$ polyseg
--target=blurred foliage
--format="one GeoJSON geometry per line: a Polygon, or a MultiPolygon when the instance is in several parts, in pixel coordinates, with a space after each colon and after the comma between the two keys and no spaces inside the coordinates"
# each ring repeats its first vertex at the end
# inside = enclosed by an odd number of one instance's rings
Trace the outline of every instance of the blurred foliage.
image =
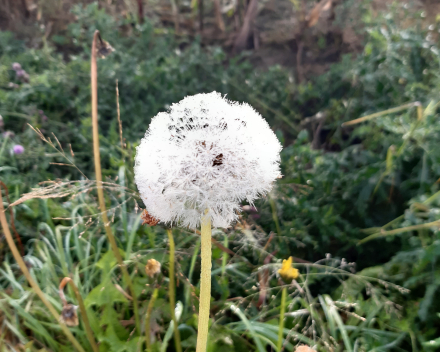
{"type": "MultiPolygon", "coordinates": [[[[87,176],[92,175],[89,63],[91,37],[96,28],[116,51],[99,62],[99,106],[103,168],[108,181],[133,190],[133,149],[148,127],[151,117],[188,95],[215,90],[227,94],[230,99],[250,102],[268,121],[285,147],[282,153],[283,178],[267,199],[257,202],[258,213],[244,213],[242,222],[232,230],[217,230],[214,237],[239,255],[231,257],[214,246],[211,351],[231,351],[256,350],[260,344],[276,348],[281,285],[275,274],[281,259],[293,255],[308,262],[295,264],[302,274],[297,284],[289,287],[284,349],[292,352],[300,341],[322,351],[416,351],[439,347],[439,325],[440,257],[439,219],[440,135],[438,102],[439,70],[438,24],[422,29],[420,14],[398,4],[381,18],[365,11],[363,21],[366,31],[364,51],[355,57],[348,55],[326,73],[297,85],[292,72],[280,66],[256,71],[246,59],[246,54],[231,59],[218,47],[201,48],[200,41],[176,36],[150,22],[135,26],[127,19],[112,18],[94,4],[73,10],[78,20],[38,49],[30,49],[8,32],[0,32],[0,179],[8,185],[11,201],[47,179],[84,180],[71,161],[87,176]],[[421,103],[396,113],[382,115],[362,124],[340,127],[343,122],[411,102],[421,103]],[[120,147],[116,105],[116,79],[118,83],[125,148],[120,147]],[[29,76],[29,83],[11,67],[17,61],[29,76]],[[39,129],[52,143],[44,143],[27,124],[39,129]],[[397,15],[412,19],[411,26],[402,27],[397,15]],[[14,145],[23,145],[24,154],[14,153],[14,145]],[[326,118],[313,120],[318,112],[326,118]]],[[[144,337],[130,334],[132,310],[126,297],[113,285],[121,280],[98,219],[98,209],[93,193],[83,192],[69,199],[30,200],[13,208],[13,217],[26,249],[26,260],[40,285],[49,297],[56,297],[60,278],[72,275],[90,311],[92,328],[102,351],[135,351],[144,337]]],[[[28,350],[70,350],[56,326],[30,291],[12,259],[0,235],[0,338],[8,337],[8,351],[14,348],[11,341],[28,346],[28,350]]],[[[142,270],[148,258],[158,259],[167,273],[166,234],[161,228],[141,227],[134,200],[114,191],[107,191],[112,226],[134,279],[144,313],[154,284],[142,270]]],[[[198,236],[182,229],[175,231],[178,254],[178,301],[183,302],[179,325],[183,347],[194,351],[197,321],[198,236]]],[[[152,318],[157,351],[172,350],[166,285],[167,277],[163,275],[152,318]]],[[[79,341],[88,347],[83,326],[72,328],[79,341]]],[[[69,301],[75,302],[73,294],[66,289],[69,301]]],[[[62,304],[54,298],[58,310],[62,304]]]]}

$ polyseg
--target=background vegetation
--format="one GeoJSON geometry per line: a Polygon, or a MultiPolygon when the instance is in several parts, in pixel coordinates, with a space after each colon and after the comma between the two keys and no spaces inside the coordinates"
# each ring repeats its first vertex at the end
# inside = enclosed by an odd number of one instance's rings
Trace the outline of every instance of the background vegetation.
{"type": "MultiPolygon", "coordinates": [[[[424,8],[410,3],[390,5],[385,12],[376,13],[371,2],[365,2],[356,24],[362,28],[357,50],[346,54],[342,48],[338,59],[317,76],[300,65],[260,67],[251,50],[232,55],[233,47],[211,45],[206,35],[176,34],[175,23],[159,23],[152,17],[136,18],[137,9],[118,15],[95,3],[74,6],[68,16],[76,18],[64,29],[48,35],[0,31],[0,178],[9,191],[9,200],[2,186],[5,208],[45,180],[55,180],[59,197],[27,200],[7,210],[8,222],[15,225],[27,267],[51,303],[61,312],[58,286],[63,277],[71,277],[84,300],[93,333],[101,351],[137,351],[145,349],[145,321],[149,321],[154,351],[174,351],[169,300],[169,241],[165,228],[141,225],[140,212],[142,205],[133,182],[133,160],[136,146],[147,128],[151,117],[188,95],[219,90],[232,100],[247,101],[265,117],[283,144],[282,161],[283,177],[270,195],[257,203],[258,212],[247,206],[240,222],[230,229],[217,229],[213,235],[223,248],[214,246],[212,303],[209,351],[276,351],[282,287],[288,288],[282,350],[291,351],[304,344],[321,351],[428,351],[440,348],[440,263],[440,153],[439,100],[440,76],[439,23],[427,19],[424,8]],[[90,44],[95,29],[116,50],[98,63],[101,155],[111,227],[134,284],[141,314],[142,333],[134,330],[133,303],[105,235],[96,197],[93,166],[90,94],[90,44]],[[282,259],[292,256],[301,275],[294,283],[287,285],[276,275],[282,259]],[[143,269],[150,258],[162,263],[161,274],[151,279],[143,269]],[[118,88],[124,142],[121,147],[116,106],[116,83],[118,88]],[[340,126],[345,122],[381,111],[362,123],[340,126]],[[18,62],[25,74],[12,67],[18,62]],[[391,113],[383,110],[401,106],[391,113]],[[157,287],[157,300],[151,300],[157,287]],[[15,146],[25,147],[21,154],[15,146]]],[[[0,351],[73,351],[72,345],[26,281],[0,231],[0,351]]],[[[173,232],[176,245],[176,311],[183,350],[195,351],[197,325],[200,240],[197,234],[177,227],[173,232]]],[[[86,351],[92,351],[80,313],[80,325],[69,329],[86,351]]],[[[314,32],[315,39],[324,51],[333,45],[314,32]]],[[[359,3],[343,2],[337,13],[360,7],[359,3]]],[[[78,305],[73,289],[65,288],[67,301],[78,305]]]]}

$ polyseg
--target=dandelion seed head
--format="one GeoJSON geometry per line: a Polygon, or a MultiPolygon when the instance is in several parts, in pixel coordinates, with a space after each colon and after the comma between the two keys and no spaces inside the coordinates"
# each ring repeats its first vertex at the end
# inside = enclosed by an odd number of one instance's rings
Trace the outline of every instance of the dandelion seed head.
{"type": "Polygon", "coordinates": [[[135,171],[135,180],[142,199],[149,213],[166,224],[176,224],[193,228],[199,227],[202,214],[208,209],[214,227],[228,227],[236,220],[241,209],[240,202],[246,200],[252,205],[254,200],[264,195],[271,190],[273,183],[280,174],[279,168],[281,145],[265,120],[249,104],[232,102],[222,97],[220,93],[215,92],[187,97],[178,103],[171,106],[168,112],[159,114],[152,120],[149,128],[137,149],[135,171]]]}

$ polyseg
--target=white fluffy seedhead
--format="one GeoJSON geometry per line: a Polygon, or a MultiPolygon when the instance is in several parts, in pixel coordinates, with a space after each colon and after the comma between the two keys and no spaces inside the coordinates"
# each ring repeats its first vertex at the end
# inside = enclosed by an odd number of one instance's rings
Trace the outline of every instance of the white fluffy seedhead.
{"type": "Polygon", "coordinates": [[[162,222],[195,228],[200,225],[201,217],[207,208],[212,218],[213,227],[228,227],[237,217],[241,201],[246,200],[250,203],[260,196],[269,192],[275,179],[280,176],[279,166],[281,145],[265,120],[250,105],[232,102],[222,97],[220,93],[213,92],[208,94],[199,94],[187,97],[178,103],[172,105],[167,113],[160,113],[152,119],[150,126],[137,149],[135,161],[135,181],[148,212],[162,222]]]}

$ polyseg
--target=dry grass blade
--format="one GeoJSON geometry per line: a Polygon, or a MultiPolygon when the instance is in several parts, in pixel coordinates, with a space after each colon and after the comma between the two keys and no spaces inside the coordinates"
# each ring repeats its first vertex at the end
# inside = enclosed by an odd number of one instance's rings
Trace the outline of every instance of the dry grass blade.
{"type": "MultiPolygon", "coordinates": [[[[63,166],[71,166],[77,169],[80,174],[86,179],[88,179],[84,174],[65,153],[57,137],[52,133],[56,140],[60,149],[60,150],[57,148],[51,140],[50,137],[46,138],[43,134],[38,128],[34,128],[32,125],[28,124],[28,125],[33,131],[37,133],[37,134],[40,138],[41,139],[48,144],[54,149],[64,158],[70,163],[68,164],[63,164],[63,166]]],[[[71,146],[70,145],[70,149],[72,157],[74,156],[71,146]]]]}
{"type": "Polygon", "coordinates": [[[46,181],[39,183],[44,187],[38,188],[33,188],[30,192],[25,194],[20,198],[11,204],[9,205],[12,207],[34,198],[42,199],[55,198],[60,198],[68,196],[76,197],[78,194],[90,192],[92,190],[100,188],[104,188],[109,191],[114,191],[119,192],[124,191],[133,197],[136,193],[126,188],[120,186],[120,185],[108,182],[100,182],[101,186],[98,187],[98,182],[93,180],[73,181],[64,181],[58,180],[56,181],[46,181]]]}

